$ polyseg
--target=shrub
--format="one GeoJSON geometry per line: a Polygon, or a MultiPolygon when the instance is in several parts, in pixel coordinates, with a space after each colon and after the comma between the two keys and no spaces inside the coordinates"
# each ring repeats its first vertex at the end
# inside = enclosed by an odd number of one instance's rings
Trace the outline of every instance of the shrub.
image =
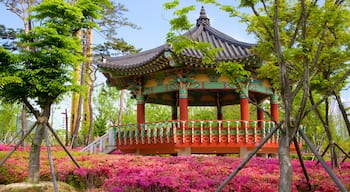
{"type": "MultiPolygon", "coordinates": [[[[53,158],[55,165],[56,174],[59,181],[66,182],[83,191],[87,189],[96,188],[103,191],[197,191],[214,191],[220,184],[240,163],[240,158],[229,156],[208,156],[168,157],[148,156],[124,155],[103,155],[105,154],[91,155],[74,152],[74,156],[82,168],[77,168],[70,159],[64,152],[58,150],[53,152],[53,158]]],[[[276,191],[278,187],[279,175],[279,163],[277,159],[273,159],[253,158],[222,191],[276,191]]],[[[0,168],[0,184],[5,184],[15,182],[20,182],[26,179],[27,173],[28,152],[25,150],[21,152],[15,152],[13,156],[0,168]]],[[[304,161],[310,178],[313,191],[337,191],[337,188],[320,164],[316,166],[316,162],[308,161],[304,161]]],[[[308,186],[305,181],[302,169],[297,159],[292,160],[293,172],[293,191],[309,191],[308,186]]],[[[350,160],[342,164],[340,169],[333,169],[336,174],[349,191],[350,189],[350,160]]],[[[51,176],[47,158],[47,154],[43,152],[41,155],[41,178],[44,180],[50,180],[51,176]]],[[[0,152],[0,158],[5,157],[5,152],[0,152]]]]}

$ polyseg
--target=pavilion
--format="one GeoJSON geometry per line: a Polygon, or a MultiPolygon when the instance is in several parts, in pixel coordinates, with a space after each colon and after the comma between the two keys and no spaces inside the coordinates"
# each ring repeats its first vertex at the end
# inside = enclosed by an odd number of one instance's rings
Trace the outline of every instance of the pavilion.
{"type": "MultiPolygon", "coordinates": [[[[210,43],[213,48],[221,48],[214,63],[210,65],[203,63],[203,53],[193,49],[186,49],[179,54],[174,53],[170,44],[162,45],[153,49],[125,56],[107,58],[105,62],[99,64],[99,68],[107,78],[108,84],[119,89],[128,89],[137,100],[137,124],[115,126],[116,148],[124,152],[143,154],[176,154],[180,155],[199,154],[230,154],[235,153],[244,156],[259,143],[264,136],[269,133],[279,120],[278,113],[278,94],[271,86],[268,80],[258,79],[256,72],[262,63],[257,56],[250,51],[256,45],[239,41],[212,27],[203,6],[196,25],[184,35],[195,41],[210,43]],[[244,64],[245,69],[250,71],[254,80],[249,82],[245,89],[238,89],[228,78],[217,73],[215,69],[222,61],[234,61],[244,64]],[[170,106],[172,110],[172,118],[165,122],[145,122],[145,102],[170,106]],[[217,119],[209,120],[188,120],[188,106],[212,106],[217,108],[217,119]],[[251,102],[260,104],[269,99],[271,119],[266,121],[262,108],[257,106],[256,117],[250,117],[248,108],[251,102]],[[229,105],[240,105],[240,120],[223,119],[222,107],[229,105]]],[[[258,153],[259,155],[276,154],[278,147],[278,131],[264,146],[258,153]]],[[[292,146],[291,151],[296,149],[292,146]]]]}

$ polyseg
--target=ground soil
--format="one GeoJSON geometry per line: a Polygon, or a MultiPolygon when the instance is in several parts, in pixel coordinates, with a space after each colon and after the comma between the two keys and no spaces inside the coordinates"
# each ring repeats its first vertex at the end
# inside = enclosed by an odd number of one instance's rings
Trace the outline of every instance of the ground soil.
{"type": "MultiPolygon", "coordinates": [[[[21,183],[13,183],[6,185],[0,185],[0,192],[52,192],[54,191],[53,184],[52,182],[41,182],[38,184],[34,184],[23,182],[21,183]]],[[[77,192],[77,190],[73,187],[67,184],[62,182],[58,182],[58,191],[61,192],[77,192]]]]}

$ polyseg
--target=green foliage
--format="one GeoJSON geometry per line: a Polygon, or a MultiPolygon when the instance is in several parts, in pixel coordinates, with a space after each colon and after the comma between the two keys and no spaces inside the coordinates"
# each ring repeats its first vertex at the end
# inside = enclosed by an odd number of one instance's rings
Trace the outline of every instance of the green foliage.
{"type": "Polygon", "coordinates": [[[163,6],[166,10],[170,10],[176,8],[179,4],[179,0],[172,0],[174,1],[164,3],[163,6]]]}
{"type": "MultiPolygon", "coordinates": [[[[104,134],[111,124],[117,124],[118,122],[120,99],[120,91],[112,87],[107,86],[103,85],[98,91],[97,96],[93,98],[94,105],[96,106],[95,109],[96,113],[94,115],[94,136],[100,136],[104,134]]],[[[128,93],[126,91],[123,100],[123,108],[122,115],[121,124],[131,124],[136,123],[136,109],[132,106],[135,106],[136,100],[130,97],[132,96],[128,93]]]]}
{"type": "Polygon", "coordinates": [[[103,115],[99,115],[94,118],[94,130],[93,132],[94,136],[101,136],[105,134],[107,129],[108,129],[108,124],[109,120],[107,116],[103,115]]]}
{"type": "Polygon", "coordinates": [[[23,30],[19,29],[7,28],[3,25],[0,25],[0,44],[2,48],[6,48],[5,49],[14,51],[17,50],[16,44],[17,40],[17,34],[21,32],[23,30]]]}
{"type": "Polygon", "coordinates": [[[93,101],[96,107],[95,106],[96,113],[94,116],[94,135],[97,136],[101,136],[105,133],[108,128],[108,125],[112,122],[117,122],[118,118],[118,108],[115,104],[119,102],[120,92],[114,88],[103,85],[98,91],[98,92],[97,96],[93,98],[93,101]]]}
{"type": "Polygon", "coordinates": [[[145,104],[145,112],[146,122],[154,122],[163,121],[167,121],[171,119],[171,108],[168,106],[161,105],[155,104],[145,104]]]}
{"type": "Polygon", "coordinates": [[[221,62],[219,66],[216,69],[217,72],[229,78],[230,82],[233,82],[236,86],[240,88],[240,89],[245,88],[246,84],[250,82],[251,78],[251,73],[244,68],[244,64],[237,62],[233,62],[228,61],[224,62],[221,62]]]}
{"type": "Polygon", "coordinates": [[[48,104],[52,104],[59,96],[69,91],[73,90],[74,87],[70,77],[70,68],[78,64],[82,61],[82,57],[80,53],[81,48],[79,40],[73,33],[81,27],[81,22],[82,14],[77,8],[62,1],[45,1],[33,9],[36,14],[32,16],[33,21],[41,22],[40,26],[35,27],[27,33],[23,33],[19,35],[20,40],[19,45],[27,48],[20,50],[18,54],[13,54],[12,62],[1,62],[1,76],[11,76],[21,83],[12,83],[8,84],[0,90],[0,95],[5,99],[11,101],[16,101],[29,98],[34,99],[39,106],[43,107],[48,104]]]}
{"type": "Polygon", "coordinates": [[[216,119],[216,109],[213,107],[189,107],[188,115],[190,120],[211,120],[216,119]]]}
{"type": "Polygon", "coordinates": [[[185,15],[181,15],[177,16],[177,17],[170,20],[171,28],[171,30],[186,30],[192,27],[193,26],[190,22],[187,16],[185,15]]]}
{"type": "Polygon", "coordinates": [[[279,67],[277,65],[273,64],[270,62],[266,62],[265,64],[260,67],[257,71],[258,73],[258,77],[262,79],[266,79],[270,81],[271,82],[275,82],[272,84],[273,88],[278,89],[280,86],[279,80],[279,76],[275,74],[279,74],[279,67]]]}
{"type": "MultiPolygon", "coordinates": [[[[311,80],[311,84],[312,88],[316,88],[323,92],[328,89],[333,82],[345,73],[348,66],[346,63],[350,57],[348,49],[348,41],[350,37],[348,30],[350,25],[349,18],[349,10],[346,8],[349,4],[338,5],[330,1],[326,1],[323,5],[310,2],[306,2],[307,16],[305,23],[305,32],[294,33],[297,29],[302,30],[301,21],[301,8],[299,3],[285,3],[279,5],[279,17],[280,23],[279,28],[283,58],[288,64],[288,69],[289,77],[293,82],[297,82],[303,74],[305,64],[308,63],[309,70],[315,73],[311,80]]],[[[259,45],[256,50],[260,57],[270,62],[266,63],[267,67],[276,68],[275,65],[279,66],[273,42],[273,21],[271,17],[273,8],[272,4],[266,4],[269,8],[265,14],[258,17],[251,17],[252,21],[248,27],[248,31],[259,34],[259,45]]],[[[277,79],[273,79],[269,73],[261,73],[278,84],[277,79]]],[[[339,84],[340,88],[345,84],[339,84]]]]}
{"type": "Polygon", "coordinates": [[[220,9],[223,11],[227,12],[228,13],[230,17],[235,17],[239,15],[239,13],[233,6],[227,5],[220,5],[220,9]]]}
{"type": "Polygon", "coordinates": [[[4,143],[10,142],[8,141],[12,139],[12,136],[14,136],[18,130],[17,129],[17,118],[19,113],[20,115],[20,105],[16,104],[1,102],[0,100],[0,141],[4,143]]]}
{"type": "Polygon", "coordinates": [[[36,23],[41,24],[26,33],[19,34],[20,41],[19,46],[26,49],[21,49],[18,54],[11,55],[0,48],[1,60],[0,72],[1,79],[0,84],[2,88],[0,91],[1,96],[10,101],[15,101],[32,98],[40,107],[53,103],[58,98],[65,93],[76,89],[76,85],[72,82],[70,70],[82,62],[81,48],[80,41],[76,35],[79,30],[83,28],[89,28],[97,26],[92,20],[100,17],[104,12],[101,6],[110,7],[109,1],[104,1],[94,2],[87,0],[78,1],[76,5],[69,4],[62,0],[46,0],[37,6],[32,8],[33,14],[30,18],[36,23]]]}
{"type": "Polygon", "coordinates": [[[14,62],[14,58],[11,53],[4,48],[2,47],[0,47],[0,71],[4,71],[1,73],[0,74],[0,91],[8,84],[14,83],[16,84],[20,84],[22,83],[22,79],[11,74],[11,70],[9,69],[8,68],[8,63],[12,63],[14,62]],[[10,71],[7,71],[8,70],[10,71]]]}

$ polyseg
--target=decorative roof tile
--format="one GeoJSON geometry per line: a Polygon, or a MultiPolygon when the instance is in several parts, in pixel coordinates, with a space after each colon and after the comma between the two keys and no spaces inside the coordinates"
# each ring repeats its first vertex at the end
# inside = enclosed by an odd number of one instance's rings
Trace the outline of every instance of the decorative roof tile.
{"type": "Polygon", "coordinates": [[[117,57],[111,57],[107,59],[105,63],[99,63],[99,67],[106,69],[118,69],[127,70],[133,68],[138,68],[150,62],[165,52],[163,51],[170,50],[170,46],[169,44],[165,44],[156,48],[141,52],[134,54],[117,57]]]}
{"type": "MultiPolygon", "coordinates": [[[[217,61],[240,61],[244,58],[250,58],[255,56],[249,50],[256,45],[239,41],[225,34],[210,26],[209,19],[206,15],[204,8],[201,8],[200,16],[197,20],[197,25],[187,32],[184,35],[195,41],[210,43],[214,48],[221,48],[222,50],[218,52],[217,61]]],[[[171,51],[171,46],[167,43],[156,48],[130,55],[108,58],[105,62],[98,65],[101,68],[105,70],[120,71],[117,73],[131,75],[143,74],[154,71],[160,70],[166,67],[171,67],[169,60],[164,56],[164,52],[171,51]],[[145,71],[145,68],[150,69],[145,71]]],[[[192,49],[185,49],[179,56],[182,58],[189,58],[202,59],[204,54],[199,51],[192,49]]]]}

